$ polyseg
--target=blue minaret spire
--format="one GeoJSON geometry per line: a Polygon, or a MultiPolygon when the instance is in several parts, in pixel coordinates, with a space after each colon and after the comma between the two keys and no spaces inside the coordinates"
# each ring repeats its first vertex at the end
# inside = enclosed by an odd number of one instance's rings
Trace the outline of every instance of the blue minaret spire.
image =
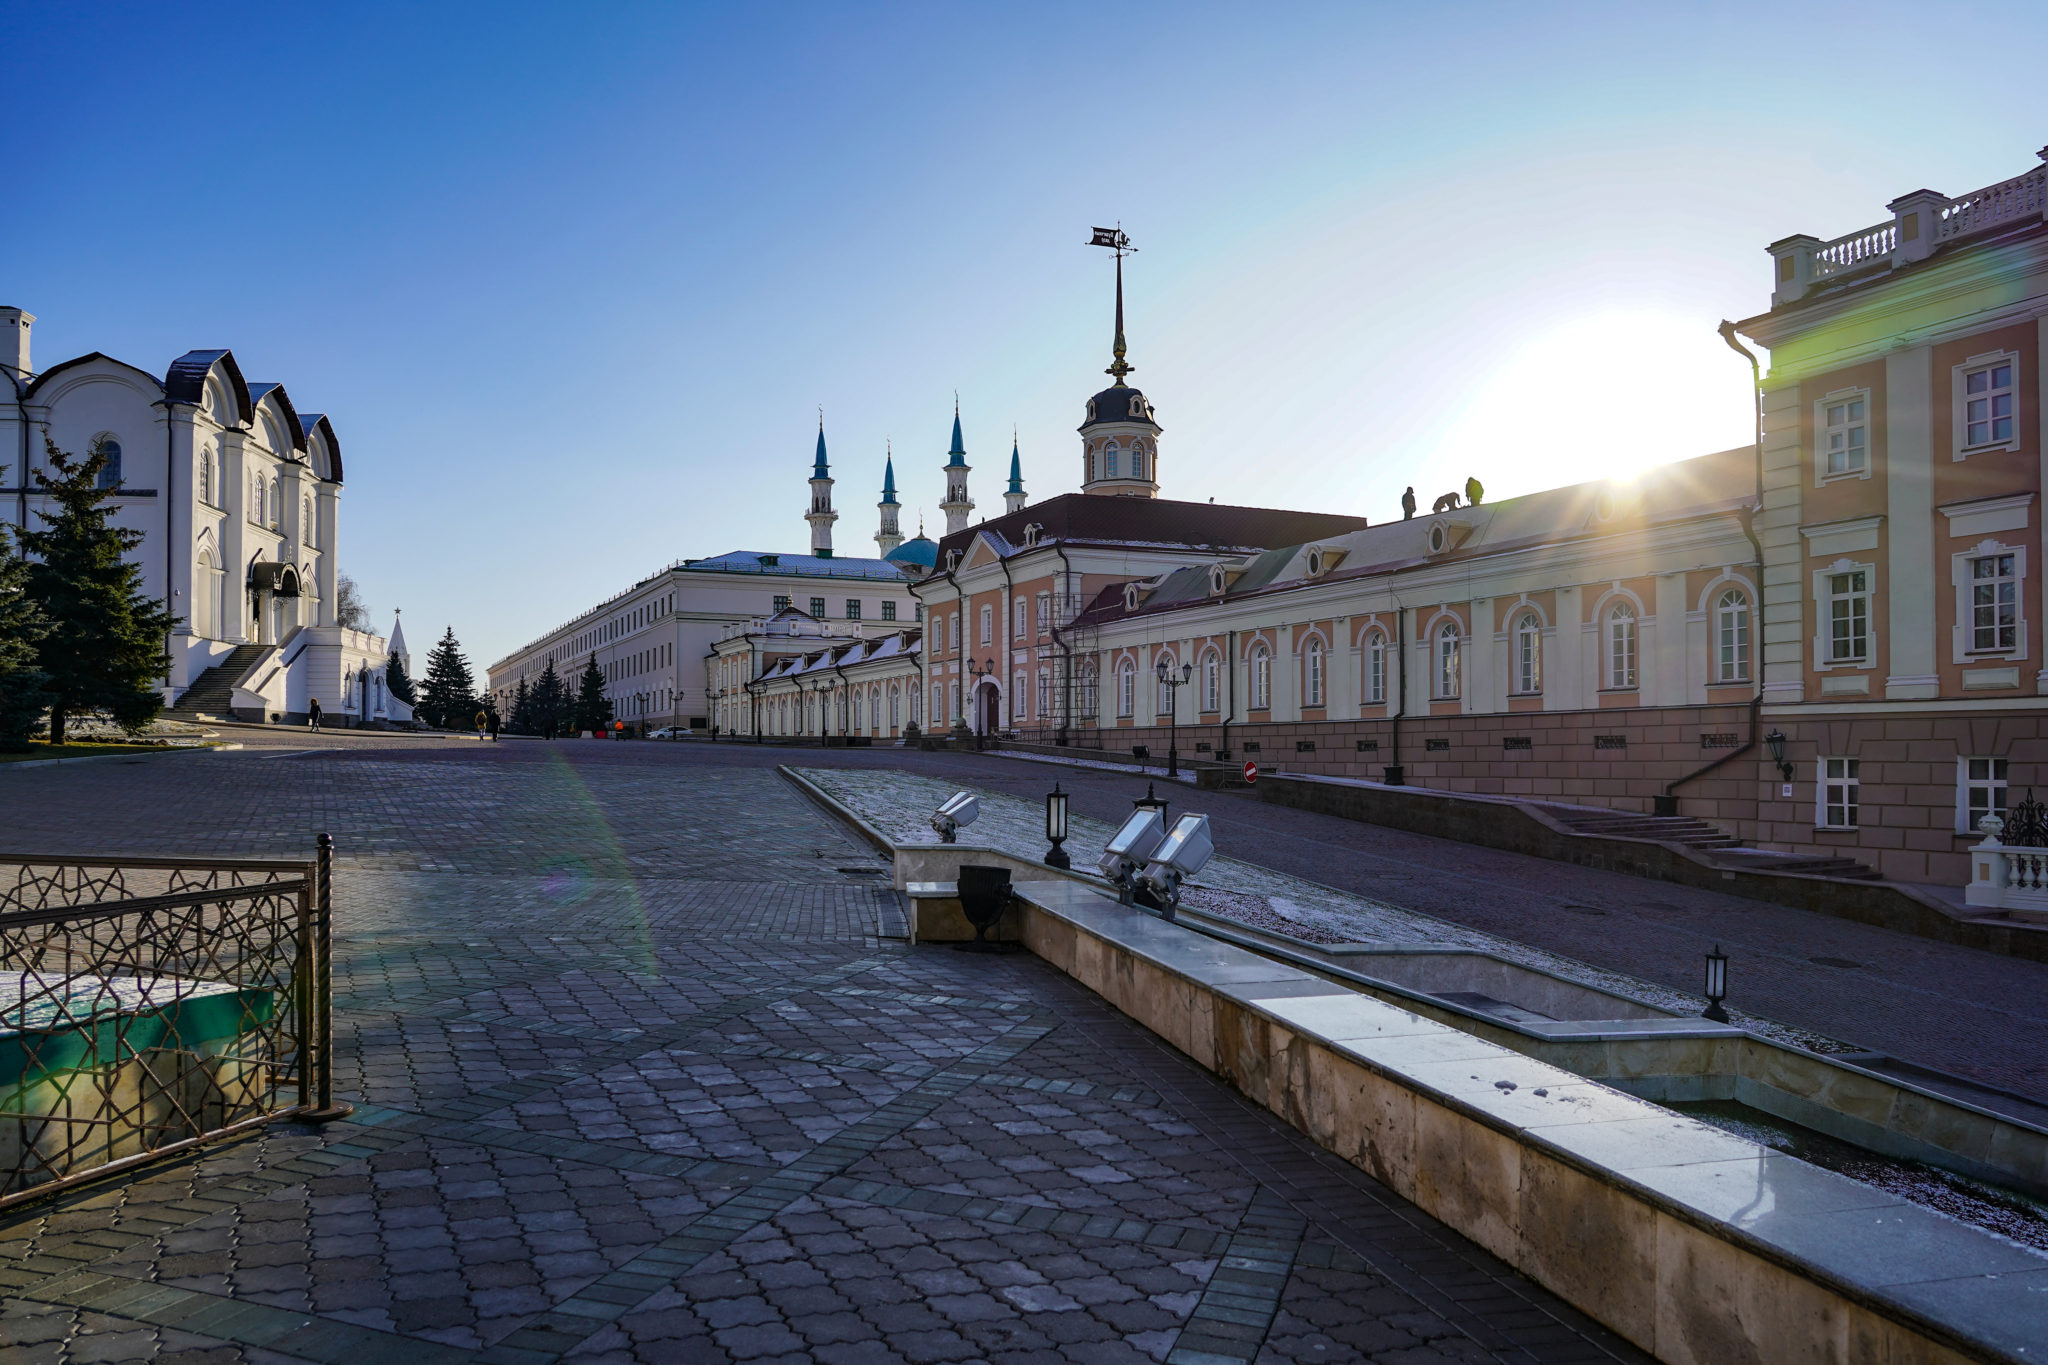
{"type": "Polygon", "coordinates": [[[1004,493],[1005,507],[1006,514],[1021,511],[1026,504],[1027,498],[1022,481],[1021,462],[1016,433],[1013,427],[1013,446],[1008,485],[1004,493]]]}
{"type": "Polygon", "coordinates": [[[951,535],[965,529],[974,504],[968,494],[967,483],[970,466],[966,463],[957,391],[951,447],[944,471],[946,478],[946,499],[939,504],[947,518],[947,534],[951,535]]]}
{"type": "Polygon", "coordinates": [[[820,410],[814,469],[809,481],[812,492],[811,504],[805,518],[811,527],[812,554],[828,558],[832,556],[832,526],[838,517],[831,504],[832,480],[829,473],[822,414],[820,410]]]}
{"type": "Polygon", "coordinates": [[[956,408],[952,430],[951,446],[949,452],[948,467],[965,467],[965,453],[960,417],[958,397],[956,393],[956,408]]]}
{"type": "Polygon", "coordinates": [[[881,499],[877,505],[879,513],[879,527],[875,538],[884,559],[903,542],[899,527],[899,504],[894,480],[892,447],[885,445],[885,475],[881,499]]]}

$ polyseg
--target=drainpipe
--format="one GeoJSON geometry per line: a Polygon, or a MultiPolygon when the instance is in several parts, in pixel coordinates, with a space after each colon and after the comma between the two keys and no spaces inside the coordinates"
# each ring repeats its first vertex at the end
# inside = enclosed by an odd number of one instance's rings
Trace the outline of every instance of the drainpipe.
{"type": "Polygon", "coordinates": [[[1220,757],[1224,762],[1230,758],[1229,737],[1229,728],[1235,717],[1235,682],[1237,661],[1238,631],[1234,629],[1227,632],[1226,645],[1226,667],[1228,706],[1221,727],[1220,757]]]}
{"type": "MultiPolygon", "coordinates": [[[[1002,603],[1003,611],[998,633],[1003,643],[1004,673],[1014,684],[1015,671],[1014,662],[1014,585],[1007,563],[1007,557],[1000,557],[997,562],[1005,581],[1005,591],[1002,603]]],[[[1010,715],[1013,720],[1017,710],[1017,699],[1013,695],[1009,700],[1010,715]]],[[[999,707],[998,726],[999,731],[1003,718],[999,707]]],[[[1002,681],[998,679],[998,690],[1000,695],[1002,681]]]]}
{"type": "MultiPolygon", "coordinates": [[[[1066,747],[1073,710],[1073,655],[1071,642],[1064,638],[1059,619],[1061,602],[1067,594],[1063,591],[1055,593],[1052,614],[1052,635],[1056,647],[1061,651],[1064,677],[1061,695],[1063,702],[1059,707],[1059,724],[1056,737],[1059,747],[1066,747]]],[[[1072,573],[1071,566],[1061,545],[1055,540],[1052,547],[1061,559],[1062,569],[1059,583],[1062,590],[1068,586],[1072,573]]]]}
{"type": "Polygon", "coordinates": [[[1764,646],[1762,617],[1764,578],[1764,555],[1754,524],[1763,507],[1763,444],[1764,438],[1760,364],[1758,357],[1738,341],[1734,323],[1724,320],[1717,329],[1726,344],[1749,362],[1752,373],[1754,455],[1753,459],[1754,503],[1740,514],[1741,527],[1751,547],[1755,573],[1751,636],[1755,691],[1749,704],[1747,739],[1742,745],[1667,784],[1662,794],[1653,797],[1653,815],[1672,818],[1679,814],[1677,788],[1755,750],[1759,742],[1760,712],[1764,691],[1764,646]]]}
{"type": "Polygon", "coordinates": [[[1405,607],[1395,602],[1396,628],[1396,701],[1391,723],[1391,762],[1384,770],[1384,783],[1393,786],[1405,785],[1405,773],[1400,760],[1400,723],[1405,713],[1406,673],[1405,607]]]}

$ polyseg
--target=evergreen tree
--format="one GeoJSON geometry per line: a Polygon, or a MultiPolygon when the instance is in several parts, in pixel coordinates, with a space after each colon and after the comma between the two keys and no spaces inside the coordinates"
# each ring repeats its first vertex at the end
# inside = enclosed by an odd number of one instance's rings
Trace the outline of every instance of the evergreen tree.
{"type": "Polygon", "coordinates": [[[5,527],[0,525],[0,750],[17,752],[27,749],[30,736],[48,704],[47,676],[37,665],[37,645],[48,633],[48,624],[34,599],[28,595],[28,565],[11,552],[5,527]]]}
{"type": "Polygon", "coordinates": [[[38,665],[48,678],[51,744],[64,744],[67,719],[83,711],[104,711],[131,734],[152,722],[164,707],[159,685],[167,674],[166,635],[179,619],[142,594],[142,569],[124,557],[143,540],[142,532],[109,526],[106,503],[116,489],[99,485],[107,457],[100,441],[79,461],[44,437],[50,472],[33,471],[38,490],[57,504],[57,512],[38,511],[46,529],[22,533],[22,545],[35,559],[28,567],[28,591],[50,628],[39,649],[38,665]]]}
{"type": "Polygon", "coordinates": [[[450,626],[430,653],[425,677],[421,687],[419,708],[429,724],[441,728],[469,728],[477,708],[473,674],[450,626]]]}
{"type": "Polygon", "coordinates": [[[563,728],[567,718],[568,700],[566,689],[549,658],[529,700],[532,724],[535,731],[551,739],[563,728]]]}
{"type": "Polygon", "coordinates": [[[387,688],[392,696],[410,706],[417,705],[417,698],[412,682],[407,673],[402,656],[394,652],[388,656],[385,672],[387,688]]]}
{"type": "Polygon", "coordinates": [[[612,702],[605,694],[605,681],[602,671],[596,663],[594,653],[589,658],[579,681],[579,690],[575,700],[573,727],[576,731],[601,731],[613,718],[612,702]]]}
{"type": "Polygon", "coordinates": [[[505,728],[513,734],[530,734],[534,730],[531,714],[531,694],[523,676],[517,684],[510,706],[510,711],[505,728]]]}

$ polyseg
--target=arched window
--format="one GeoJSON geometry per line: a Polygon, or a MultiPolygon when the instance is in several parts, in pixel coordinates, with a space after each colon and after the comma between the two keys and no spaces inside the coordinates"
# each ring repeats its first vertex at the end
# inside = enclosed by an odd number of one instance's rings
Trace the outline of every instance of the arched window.
{"type": "Polygon", "coordinates": [[[1525,612],[1516,619],[1512,634],[1514,654],[1514,691],[1523,694],[1534,694],[1540,692],[1541,680],[1541,619],[1533,612],[1525,612]]]}
{"type": "Polygon", "coordinates": [[[251,475],[248,515],[250,520],[260,525],[264,520],[264,484],[260,474],[252,471],[251,475]]]}
{"type": "Polygon", "coordinates": [[[888,725],[892,730],[900,724],[900,693],[898,688],[892,685],[888,693],[888,725]]]}
{"type": "Polygon", "coordinates": [[[198,579],[194,600],[194,620],[192,624],[195,634],[205,638],[220,638],[223,632],[222,593],[225,576],[212,550],[209,546],[202,550],[198,562],[198,579]]]}
{"type": "Polygon", "coordinates": [[[200,502],[206,505],[214,505],[214,488],[212,476],[213,463],[210,451],[203,448],[198,452],[197,469],[197,489],[200,502]]]}
{"type": "Polygon", "coordinates": [[[1386,701],[1386,637],[1375,629],[1366,638],[1364,649],[1363,688],[1363,702],[1372,705],[1383,705],[1386,701]]]}
{"type": "Polygon", "coordinates": [[[1271,656],[1266,646],[1262,643],[1254,646],[1249,656],[1250,689],[1251,693],[1250,710],[1269,710],[1271,705],[1271,656]]]}
{"type": "Polygon", "coordinates": [[[1637,616],[1633,604],[1624,601],[1613,606],[1608,613],[1607,632],[1608,683],[1609,689],[1632,689],[1638,685],[1638,662],[1637,616]]]}
{"type": "MultiPolygon", "coordinates": [[[[1175,711],[1174,699],[1175,690],[1161,680],[1156,682],[1155,714],[1160,717],[1166,717],[1175,711]]],[[[1178,664],[1172,655],[1162,651],[1156,662],[1164,664],[1167,676],[1174,676],[1178,670],[1178,664]]]]}
{"type": "Polygon", "coordinates": [[[1204,656],[1201,667],[1202,675],[1202,710],[1207,713],[1220,713],[1220,657],[1212,651],[1204,656]]]}
{"type": "Polygon", "coordinates": [[[308,497],[303,500],[302,521],[299,529],[302,541],[309,546],[317,544],[316,526],[313,514],[313,500],[308,497]]]}
{"type": "Polygon", "coordinates": [[[1131,453],[1131,471],[1134,478],[1142,479],[1146,477],[1146,455],[1143,448],[1134,444],[1131,453]]]}
{"type": "Polygon", "coordinates": [[[1437,630],[1435,640],[1435,696],[1440,699],[1455,699],[1460,696],[1461,678],[1461,634],[1459,626],[1455,621],[1446,621],[1437,630]]]}
{"type": "Polygon", "coordinates": [[[1749,675],[1750,633],[1750,607],[1746,595],[1739,590],[1729,589],[1718,598],[1715,609],[1715,681],[1723,683],[1747,682],[1749,675]]]}
{"type": "Polygon", "coordinates": [[[1119,447],[1117,441],[1111,440],[1105,445],[1103,458],[1104,462],[1104,478],[1115,478],[1119,476],[1119,447]]]}
{"type": "Polygon", "coordinates": [[[1320,639],[1311,636],[1303,649],[1304,677],[1304,704],[1312,709],[1324,706],[1324,647],[1320,639]]]}
{"type": "Polygon", "coordinates": [[[105,459],[97,477],[97,487],[104,489],[117,489],[122,486],[122,447],[118,441],[110,437],[101,437],[96,446],[105,459]]]}
{"type": "Polygon", "coordinates": [[[1117,677],[1117,713],[1119,717],[1129,717],[1134,714],[1135,666],[1133,662],[1127,659],[1118,664],[1117,677]]]}
{"type": "Polygon", "coordinates": [[[282,514],[281,485],[274,476],[270,481],[267,499],[268,524],[272,530],[282,530],[282,514]]]}

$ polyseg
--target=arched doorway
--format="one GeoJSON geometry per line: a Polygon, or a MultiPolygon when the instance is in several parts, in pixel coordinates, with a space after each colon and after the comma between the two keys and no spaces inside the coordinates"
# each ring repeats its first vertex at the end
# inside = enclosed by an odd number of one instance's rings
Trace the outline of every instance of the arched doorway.
{"type": "Polygon", "coordinates": [[[976,693],[976,733],[984,735],[993,735],[1000,729],[1001,704],[1000,689],[992,680],[982,682],[976,693]]]}

